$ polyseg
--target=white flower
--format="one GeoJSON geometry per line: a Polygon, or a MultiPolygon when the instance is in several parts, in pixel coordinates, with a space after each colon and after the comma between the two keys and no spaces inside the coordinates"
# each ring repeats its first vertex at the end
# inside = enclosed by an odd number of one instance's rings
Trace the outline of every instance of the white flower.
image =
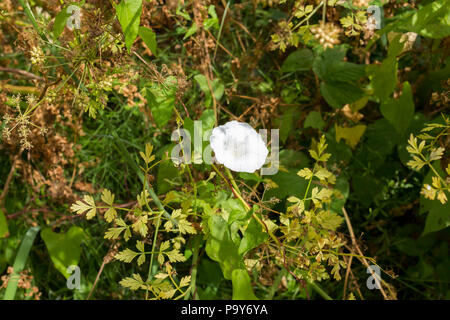
{"type": "Polygon", "coordinates": [[[215,152],[215,156],[217,161],[233,171],[253,173],[264,165],[266,158],[268,154],[268,150],[262,138],[249,124],[236,121],[232,121],[221,126],[214,128],[210,137],[211,148],[215,152]]]}

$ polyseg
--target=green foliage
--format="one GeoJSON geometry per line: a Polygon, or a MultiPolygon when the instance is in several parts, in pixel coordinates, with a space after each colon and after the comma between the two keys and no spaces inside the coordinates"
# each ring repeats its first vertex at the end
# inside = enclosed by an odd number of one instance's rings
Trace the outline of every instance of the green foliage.
{"type": "Polygon", "coordinates": [[[437,146],[438,141],[450,133],[450,118],[443,116],[444,124],[438,123],[431,123],[426,125],[418,136],[422,141],[419,143],[416,137],[411,134],[406,149],[413,158],[406,164],[414,170],[420,170],[427,165],[430,169],[423,182],[420,201],[421,209],[421,213],[428,212],[423,235],[444,229],[450,225],[450,214],[448,198],[450,191],[450,165],[448,165],[444,172],[440,166],[441,160],[444,156],[445,148],[437,146]]]}
{"type": "Polygon", "coordinates": [[[319,130],[323,128],[325,124],[320,113],[316,111],[311,111],[305,120],[304,124],[304,128],[313,127],[311,128],[319,129],[319,130]]]}
{"type": "Polygon", "coordinates": [[[403,91],[401,96],[397,99],[389,99],[384,101],[380,106],[380,110],[382,114],[395,128],[400,135],[402,135],[405,133],[409,126],[414,114],[414,105],[412,93],[410,84],[406,81],[403,85],[403,91]]]}
{"type": "Polygon", "coordinates": [[[258,300],[258,299],[253,292],[251,285],[251,280],[246,270],[244,269],[236,269],[232,271],[233,294],[232,299],[235,300],[258,300]]]}
{"type": "Polygon", "coordinates": [[[365,75],[364,66],[352,63],[341,61],[345,56],[347,50],[342,50],[342,48],[335,48],[333,49],[328,49],[322,54],[316,57],[313,64],[313,69],[315,73],[322,81],[320,87],[321,93],[328,104],[334,108],[342,108],[345,104],[355,102],[362,98],[364,94],[363,90],[359,86],[357,82],[359,79],[365,75]]]}
{"type": "Polygon", "coordinates": [[[307,71],[312,68],[314,59],[313,53],[309,49],[305,48],[306,49],[300,49],[290,54],[284,61],[281,68],[282,72],[286,72],[307,71]]]}
{"type": "MultiPolygon", "coordinates": [[[[35,298],[52,299],[353,299],[449,299],[448,244],[450,225],[448,82],[450,61],[447,55],[450,16],[449,1],[308,1],[268,1],[180,4],[135,0],[73,2],[82,7],[81,30],[66,32],[68,2],[60,1],[46,7],[20,0],[17,10],[9,12],[7,3],[0,2],[2,93],[0,97],[0,163],[0,296],[7,299],[31,299],[29,292],[39,288],[35,298]],[[255,129],[279,129],[279,171],[275,174],[233,173],[221,165],[203,163],[211,128],[232,120],[247,122],[255,129]],[[173,133],[184,128],[191,134],[191,162],[174,164],[170,155],[180,141],[170,141],[173,133]],[[366,263],[380,266],[383,290],[366,289],[366,263]],[[67,266],[75,264],[82,268],[81,290],[71,290],[66,287],[67,266]],[[382,29],[373,29],[367,5],[381,6],[382,29]],[[41,236],[34,239],[41,227],[41,236]]],[[[267,145],[273,156],[277,148],[268,135],[267,145]]]]}
{"type": "Polygon", "coordinates": [[[132,46],[134,41],[139,33],[139,29],[140,19],[142,11],[142,0],[123,0],[115,7],[116,9],[117,17],[122,28],[123,33],[125,38],[125,43],[128,51],[130,52],[132,46]]]}
{"type": "Polygon", "coordinates": [[[383,101],[387,99],[392,93],[394,91],[398,81],[397,76],[397,68],[398,66],[397,57],[403,49],[404,45],[400,40],[401,36],[397,35],[390,43],[387,58],[379,65],[371,65],[367,66],[367,73],[370,79],[373,90],[376,97],[383,101]]]}
{"type": "Polygon", "coordinates": [[[67,13],[67,7],[65,7],[56,15],[55,20],[53,27],[53,34],[55,38],[58,38],[62,33],[67,23],[67,21],[71,14],[67,13]]]}
{"type": "Polygon", "coordinates": [[[173,113],[176,96],[177,84],[177,80],[174,76],[170,76],[165,79],[164,84],[152,83],[145,90],[155,122],[158,127],[162,127],[166,125],[169,121],[173,113]]]}
{"type": "Polygon", "coordinates": [[[14,300],[16,293],[20,276],[19,277],[20,272],[24,269],[26,262],[28,259],[31,248],[33,245],[35,238],[38,233],[40,229],[39,227],[30,227],[27,231],[22,240],[19,248],[16,255],[13,266],[13,271],[8,282],[5,293],[4,292],[3,300],[14,300]]]}
{"type": "Polygon", "coordinates": [[[143,40],[144,42],[155,56],[157,55],[157,47],[156,34],[151,29],[144,27],[139,27],[139,35],[143,40]]]}
{"type": "Polygon", "coordinates": [[[3,210],[0,209],[0,238],[2,238],[8,236],[9,232],[7,221],[5,216],[3,210]]]}
{"type": "Polygon", "coordinates": [[[213,96],[215,100],[219,101],[223,95],[224,91],[224,86],[220,81],[219,79],[215,79],[211,81],[206,77],[203,75],[199,74],[194,77],[194,78],[199,85],[202,92],[204,93],[205,97],[205,107],[207,108],[212,106],[213,98],[213,96]]]}
{"type": "Polygon", "coordinates": [[[81,243],[85,237],[85,235],[82,228],[73,226],[65,233],[56,233],[51,230],[51,228],[46,228],[41,231],[41,237],[44,241],[52,261],[56,269],[64,275],[67,279],[71,274],[67,272],[67,268],[72,265],[78,265],[81,253],[81,243]]]}
{"type": "Polygon", "coordinates": [[[230,228],[227,222],[221,216],[213,215],[208,219],[208,224],[210,231],[210,236],[206,245],[206,252],[211,259],[218,262],[222,269],[224,278],[231,281],[233,270],[244,268],[244,265],[242,256],[239,252],[239,245],[234,242],[231,237],[230,228]]]}

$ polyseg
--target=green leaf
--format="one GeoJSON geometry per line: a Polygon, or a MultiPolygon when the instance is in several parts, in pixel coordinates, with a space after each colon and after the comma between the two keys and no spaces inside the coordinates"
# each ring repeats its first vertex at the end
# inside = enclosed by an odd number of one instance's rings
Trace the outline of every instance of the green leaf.
{"type": "Polygon", "coordinates": [[[336,137],[336,141],[339,142],[343,138],[346,142],[351,148],[355,148],[358,143],[360,140],[366,129],[366,125],[358,125],[351,127],[341,127],[336,124],[335,123],[336,137]]]}
{"type": "Polygon", "coordinates": [[[350,192],[350,187],[349,183],[345,177],[341,176],[339,176],[336,181],[335,188],[337,190],[341,193],[340,197],[335,197],[333,200],[330,205],[330,209],[335,212],[341,214],[342,212],[342,208],[345,204],[350,192]]]}
{"type": "Polygon", "coordinates": [[[128,248],[118,253],[113,257],[116,259],[120,261],[122,261],[126,263],[131,263],[134,258],[138,255],[139,255],[139,252],[136,252],[128,248]]]}
{"type": "Polygon", "coordinates": [[[164,84],[152,83],[150,88],[146,87],[147,96],[153,117],[156,125],[160,128],[166,125],[169,121],[172,116],[175,103],[177,87],[177,79],[173,76],[168,76],[165,81],[164,84]]]}
{"type": "Polygon", "coordinates": [[[117,17],[122,28],[123,33],[125,38],[125,43],[129,53],[133,43],[138,35],[139,31],[140,18],[142,11],[142,0],[122,0],[116,8],[117,17]]]}
{"type": "Polygon", "coordinates": [[[233,300],[259,300],[254,293],[251,285],[251,281],[250,277],[245,269],[235,269],[232,273],[232,286],[233,290],[232,297],[233,300]]]}
{"type": "Polygon", "coordinates": [[[362,65],[341,61],[346,56],[346,49],[338,48],[328,49],[314,59],[313,70],[318,77],[322,80],[320,87],[320,90],[327,103],[334,108],[341,108],[346,104],[355,102],[361,99],[364,95],[364,93],[357,82],[361,78],[365,75],[365,67],[362,65]]]}
{"type": "Polygon", "coordinates": [[[289,172],[280,171],[276,174],[269,178],[279,186],[277,187],[271,188],[264,193],[264,200],[268,200],[272,197],[275,197],[279,199],[283,199],[289,196],[296,196],[302,199],[306,191],[307,185],[307,181],[296,174],[297,170],[289,170],[289,172]]]}
{"type": "Polygon", "coordinates": [[[73,225],[66,233],[56,233],[51,230],[51,228],[46,228],[41,231],[41,238],[43,239],[49,253],[50,257],[54,264],[55,268],[63,274],[67,279],[70,275],[66,269],[71,265],[78,265],[81,252],[81,243],[85,235],[85,234],[82,228],[73,225]]]}
{"type": "Polygon", "coordinates": [[[393,31],[405,33],[408,32],[415,32],[422,36],[437,39],[445,38],[450,35],[450,4],[448,0],[441,1],[432,1],[428,4],[420,8],[416,11],[407,11],[397,17],[396,22],[390,24],[380,31],[382,35],[393,31]]]}
{"type": "Polygon", "coordinates": [[[344,218],[337,214],[331,211],[320,211],[317,215],[317,219],[319,223],[323,228],[335,231],[342,223],[344,220],[344,218]]]}
{"type": "Polygon", "coordinates": [[[340,61],[345,57],[345,51],[340,48],[336,48],[332,49],[328,49],[321,55],[315,58],[313,65],[313,71],[318,75],[320,79],[326,82],[328,81],[349,82],[354,83],[365,75],[365,66],[352,63],[344,61],[340,61]]]}
{"type": "Polygon", "coordinates": [[[157,55],[157,47],[156,34],[150,29],[146,27],[139,27],[139,35],[147,46],[156,57],[157,55]]]}
{"type": "Polygon", "coordinates": [[[314,58],[312,51],[310,49],[304,48],[305,49],[300,49],[290,54],[283,63],[281,70],[284,73],[288,72],[303,71],[307,71],[311,69],[313,64],[314,58]]]}
{"type": "Polygon", "coordinates": [[[276,126],[280,128],[280,133],[279,137],[282,143],[284,143],[293,131],[294,117],[298,114],[298,110],[293,107],[289,107],[282,111],[284,112],[280,118],[278,118],[274,119],[275,123],[276,126]]]}
{"type": "Polygon", "coordinates": [[[9,231],[7,222],[6,217],[3,212],[1,208],[0,211],[0,238],[6,237],[9,235],[9,231]]]}
{"type": "Polygon", "coordinates": [[[324,126],[325,124],[320,113],[316,111],[311,111],[306,118],[304,124],[304,128],[308,128],[309,127],[321,130],[324,126]]]}
{"type": "Polygon", "coordinates": [[[219,22],[218,17],[215,11],[214,5],[210,5],[208,9],[208,13],[211,18],[208,18],[204,20],[203,25],[205,29],[205,30],[209,30],[211,28],[218,29],[219,27],[219,22]]]}
{"type": "Polygon", "coordinates": [[[206,246],[206,252],[211,259],[219,263],[223,273],[224,278],[230,280],[232,279],[232,272],[236,269],[243,269],[245,268],[242,257],[238,252],[238,247],[231,239],[230,230],[226,221],[220,215],[213,215],[209,218],[208,222],[210,233],[206,246]]]}
{"type": "Polygon", "coordinates": [[[67,12],[67,7],[65,7],[56,15],[53,27],[53,34],[56,39],[62,34],[67,23],[68,18],[72,15],[68,13],[67,12]]]}
{"type": "Polygon", "coordinates": [[[164,194],[173,189],[173,183],[177,183],[181,182],[180,173],[179,168],[175,167],[172,161],[168,160],[169,161],[164,161],[160,163],[158,167],[157,182],[157,194],[164,194]]]}
{"type": "Polygon", "coordinates": [[[320,90],[325,100],[331,107],[336,108],[340,108],[347,104],[355,102],[361,99],[364,95],[364,91],[358,86],[354,84],[345,82],[337,81],[329,81],[327,82],[322,82],[320,86],[320,90]]]}
{"type": "Polygon", "coordinates": [[[400,135],[402,135],[406,132],[414,115],[414,104],[412,92],[410,85],[407,81],[403,85],[403,92],[401,96],[397,99],[392,98],[385,101],[380,105],[380,110],[382,114],[395,128],[400,135]]]}
{"type": "Polygon", "coordinates": [[[392,40],[389,45],[388,53],[388,57],[379,65],[375,64],[367,66],[366,71],[371,81],[371,83],[374,93],[374,95],[383,101],[389,97],[395,89],[397,82],[397,57],[403,49],[404,44],[400,42],[401,34],[392,40]]]}
{"type": "MultiPolygon", "coordinates": [[[[427,199],[422,195],[420,197],[420,212],[423,213],[428,212],[423,232],[421,236],[423,236],[429,233],[438,231],[450,226],[450,200],[443,204],[437,199],[433,200],[427,199]]],[[[422,184],[432,184],[432,177],[435,176],[434,172],[430,169],[422,184]]],[[[442,178],[445,174],[441,168],[439,161],[434,161],[433,166],[442,178]]]]}
{"type": "Polygon", "coordinates": [[[142,278],[139,274],[133,274],[133,276],[131,277],[127,277],[120,281],[119,284],[124,287],[130,288],[131,290],[135,290],[139,289],[143,284],[144,286],[144,282],[142,278]]]}
{"type": "Polygon", "coordinates": [[[192,25],[187,31],[184,37],[183,36],[183,40],[187,39],[188,38],[194,34],[195,34],[198,28],[197,27],[196,23],[193,23],[192,25]]]}
{"type": "Polygon", "coordinates": [[[261,225],[252,217],[248,225],[243,238],[242,239],[239,246],[239,251],[238,251],[240,255],[244,255],[250,250],[256,247],[262,243],[268,238],[268,234],[264,232],[261,225]]]}
{"type": "Polygon", "coordinates": [[[212,106],[212,99],[211,90],[212,89],[214,96],[214,98],[218,101],[222,98],[224,91],[224,86],[220,81],[219,79],[215,79],[212,81],[210,81],[210,86],[208,85],[208,81],[206,77],[201,74],[197,74],[194,78],[199,85],[201,90],[205,95],[205,107],[208,107],[207,108],[212,106]],[[211,89],[210,88],[211,85],[211,89]]]}

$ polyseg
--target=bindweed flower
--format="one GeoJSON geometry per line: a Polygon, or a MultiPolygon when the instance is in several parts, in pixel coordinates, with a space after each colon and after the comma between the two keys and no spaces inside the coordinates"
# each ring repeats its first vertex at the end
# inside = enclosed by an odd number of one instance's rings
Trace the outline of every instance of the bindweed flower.
{"type": "Polygon", "coordinates": [[[217,161],[233,171],[253,173],[264,165],[266,158],[268,154],[268,150],[262,138],[249,124],[236,121],[232,121],[221,126],[214,128],[210,137],[210,141],[211,147],[214,152],[217,161]]]}

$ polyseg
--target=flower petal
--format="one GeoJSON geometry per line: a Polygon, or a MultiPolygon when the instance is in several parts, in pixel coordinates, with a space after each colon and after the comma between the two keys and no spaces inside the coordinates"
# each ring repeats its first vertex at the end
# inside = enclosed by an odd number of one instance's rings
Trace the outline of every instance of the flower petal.
{"type": "Polygon", "coordinates": [[[213,129],[210,139],[211,147],[214,152],[217,161],[233,171],[253,173],[256,170],[260,169],[264,164],[268,154],[268,150],[261,136],[247,123],[239,122],[235,120],[213,129]]]}

